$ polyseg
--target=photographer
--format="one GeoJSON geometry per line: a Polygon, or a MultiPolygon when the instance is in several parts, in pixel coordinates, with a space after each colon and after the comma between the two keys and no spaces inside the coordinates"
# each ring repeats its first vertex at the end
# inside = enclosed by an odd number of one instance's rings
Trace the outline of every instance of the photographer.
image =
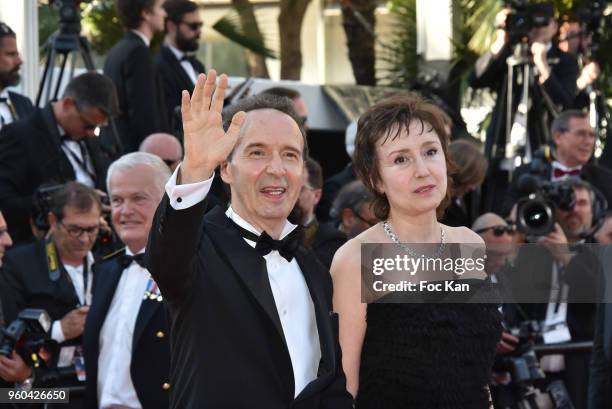
{"type": "MultiPolygon", "coordinates": [[[[12,356],[8,357],[0,355],[0,387],[9,387],[13,383],[21,384],[32,376],[32,369],[27,366],[23,360],[17,353],[13,352],[12,356]]],[[[6,222],[0,211],[0,273],[1,275],[3,264],[2,264],[6,248],[12,246],[12,240],[8,232],[6,222]]],[[[5,324],[1,302],[2,300],[2,287],[0,287],[0,328],[2,328],[5,324]]]]}
{"type": "Polygon", "coordinates": [[[568,110],[558,115],[551,127],[551,133],[554,144],[554,154],[555,160],[550,163],[545,163],[537,169],[533,169],[532,165],[528,164],[517,168],[514,173],[512,182],[505,197],[502,215],[508,215],[521,196],[521,184],[522,176],[531,173],[540,180],[554,182],[559,181],[571,176],[580,177],[599,190],[608,203],[612,203],[612,187],[609,182],[612,178],[612,172],[608,169],[589,162],[592,157],[595,144],[595,135],[587,114],[576,110],[568,110]]]}
{"type": "MultiPolygon", "coordinates": [[[[542,323],[544,343],[560,343],[593,340],[595,321],[595,304],[602,277],[599,263],[595,254],[591,248],[581,244],[593,242],[592,231],[595,207],[599,205],[595,193],[589,184],[577,178],[572,178],[564,182],[573,189],[575,196],[575,205],[569,210],[556,209],[554,215],[556,222],[551,232],[536,239],[538,244],[521,247],[516,260],[514,272],[515,295],[519,295],[523,301],[529,296],[532,303],[521,303],[512,326],[518,327],[521,321],[533,320],[542,323]],[[560,298],[563,293],[567,294],[565,301],[560,298]],[[548,303],[540,302],[545,299],[549,299],[548,303]]],[[[575,408],[586,408],[589,352],[560,355],[545,355],[541,361],[541,368],[546,371],[548,380],[562,379],[575,408]]]]}
{"type": "MultiPolygon", "coordinates": [[[[3,302],[7,323],[16,318],[18,313],[25,308],[38,308],[46,310],[53,321],[51,336],[62,347],[58,368],[68,368],[83,369],[81,339],[91,299],[91,291],[93,279],[92,265],[94,261],[91,251],[100,227],[101,203],[94,190],[77,182],[69,182],[53,194],[48,219],[50,227],[48,238],[16,249],[8,253],[0,280],[0,285],[3,289],[3,302]]],[[[78,384],[77,377],[73,375],[65,381],[71,385],[78,384]]],[[[74,403],[79,400],[71,399],[74,403]]]]}

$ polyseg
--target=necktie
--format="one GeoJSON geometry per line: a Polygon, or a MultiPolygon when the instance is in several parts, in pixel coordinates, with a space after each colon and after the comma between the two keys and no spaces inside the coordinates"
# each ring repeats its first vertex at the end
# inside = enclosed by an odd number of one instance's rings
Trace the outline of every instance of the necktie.
{"type": "Polygon", "coordinates": [[[567,176],[578,176],[580,173],[580,169],[578,169],[564,170],[557,167],[556,166],[553,170],[553,177],[556,178],[561,178],[567,176]]]}
{"type": "Polygon", "coordinates": [[[147,268],[145,264],[144,253],[142,253],[135,255],[129,255],[125,253],[123,255],[119,256],[118,260],[120,265],[125,269],[126,268],[130,266],[133,261],[134,263],[134,261],[142,267],[147,268]]]}
{"type": "Polygon", "coordinates": [[[255,250],[261,255],[264,256],[268,254],[273,250],[277,250],[281,256],[290,262],[293,258],[302,240],[303,232],[301,226],[296,227],[294,230],[281,240],[276,240],[270,237],[265,231],[259,236],[243,228],[234,222],[232,222],[238,230],[243,238],[256,242],[255,250]]]}

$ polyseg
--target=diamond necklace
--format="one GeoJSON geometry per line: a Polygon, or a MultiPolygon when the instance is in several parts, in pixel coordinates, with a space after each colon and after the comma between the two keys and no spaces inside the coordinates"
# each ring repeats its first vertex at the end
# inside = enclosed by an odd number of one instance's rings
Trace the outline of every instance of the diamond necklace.
{"type": "MultiPolygon", "coordinates": [[[[412,257],[418,258],[425,255],[416,253],[405,244],[400,241],[392,230],[390,225],[387,221],[383,221],[383,227],[384,231],[391,241],[400,247],[408,253],[412,257]]],[[[443,252],[445,248],[445,237],[444,230],[440,224],[441,237],[441,241],[439,246],[435,253],[429,258],[439,258],[443,252]]]]}

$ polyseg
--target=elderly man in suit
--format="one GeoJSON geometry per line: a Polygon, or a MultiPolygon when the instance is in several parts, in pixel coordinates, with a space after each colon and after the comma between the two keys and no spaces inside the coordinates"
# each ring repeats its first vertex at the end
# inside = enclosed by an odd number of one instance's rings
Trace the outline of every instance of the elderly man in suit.
{"type": "Polygon", "coordinates": [[[157,211],[147,251],[151,272],[159,285],[169,308],[172,333],[171,408],[254,408],[352,408],[352,399],[346,390],[338,342],[337,317],[331,310],[331,278],[312,253],[300,246],[299,228],[286,220],[297,200],[304,181],[304,162],[308,152],[304,131],[289,99],[260,94],[243,100],[227,112],[224,128],[221,113],[228,78],[222,75],[217,86],[215,70],[210,70],[208,77],[200,75],[190,102],[188,92],[183,92],[182,109],[186,148],[184,160],[166,186],[166,194],[157,211]],[[206,196],[212,182],[213,170],[220,165],[222,180],[230,185],[232,201],[228,209],[218,207],[205,214],[206,196]]]}
{"type": "Polygon", "coordinates": [[[87,376],[85,403],[87,408],[99,408],[164,409],[168,408],[170,354],[167,334],[168,330],[160,291],[143,262],[144,252],[155,210],[163,195],[164,185],[170,176],[169,168],[159,157],[143,152],[135,152],[122,157],[110,165],[107,180],[111,204],[113,227],[126,247],[95,266],[96,278],[92,303],[85,327],[84,342],[84,353],[87,376]]]}
{"type": "MultiPolygon", "coordinates": [[[[117,0],[116,5],[119,18],[126,31],[124,37],[111,48],[105,60],[103,72],[112,79],[117,88],[121,114],[115,122],[124,153],[137,151],[140,144],[146,136],[156,132],[169,131],[161,81],[149,47],[154,34],[163,31],[166,14],[163,6],[164,0],[117,0]]],[[[105,135],[105,144],[110,144],[105,135]]]]}
{"type": "Polygon", "coordinates": [[[98,128],[106,125],[108,120],[118,112],[117,97],[112,81],[106,76],[93,72],[89,72],[73,78],[65,89],[63,98],[42,108],[37,108],[32,115],[4,127],[0,134],[0,205],[8,222],[11,235],[17,243],[30,240],[32,236],[29,220],[33,209],[32,197],[37,188],[44,183],[60,184],[75,180],[93,188],[103,190],[105,173],[108,163],[102,152],[98,137],[98,128]]]}

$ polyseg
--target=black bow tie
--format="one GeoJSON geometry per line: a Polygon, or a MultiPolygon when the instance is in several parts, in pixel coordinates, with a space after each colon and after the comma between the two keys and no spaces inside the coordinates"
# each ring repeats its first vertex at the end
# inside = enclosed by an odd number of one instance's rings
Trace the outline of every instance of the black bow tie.
{"type": "Polygon", "coordinates": [[[194,64],[196,60],[196,57],[193,55],[183,55],[180,60],[180,62],[187,61],[191,63],[192,64],[194,64]]]}
{"type": "Polygon", "coordinates": [[[146,268],[145,261],[144,253],[142,253],[135,255],[129,255],[125,253],[124,254],[120,256],[118,260],[120,265],[125,269],[126,268],[130,266],[132,262],[134,262],[138,263],[141,267],[146,268]]]}
{"type": "Polygon", "coordinates": [[[277,250],[281,256],[290,262],[293,258],[298,248],[302,241],[303,233],[301,226],[297,226],[294,230],[281,240],[276,240],[270,237],[265,230],[260,236],[247,230],[232,221],[234,225],[238,230],[243,238],[256,242],[255,250],[261,255],[264,256],[268,254],[273,250],[277,250]]]}

